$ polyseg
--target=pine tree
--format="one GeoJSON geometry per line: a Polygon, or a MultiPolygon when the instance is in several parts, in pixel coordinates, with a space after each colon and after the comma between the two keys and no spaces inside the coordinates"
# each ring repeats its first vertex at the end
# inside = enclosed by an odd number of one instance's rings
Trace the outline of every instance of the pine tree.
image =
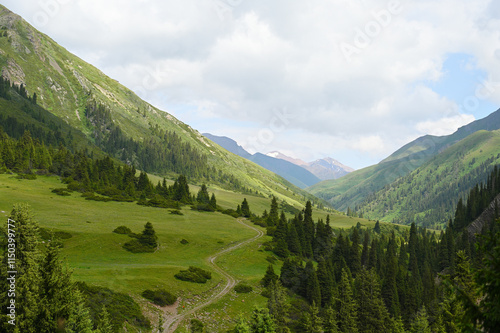
{"type": "Polygon", "coordinates": [[[1,330],[7,332],[12,331],[12,325],[8,324],[8,320],[13,320],[19,332],[34,333],[38,333],[35,324],[39,303],[39,283],[40,279],[38,269],[38,262],[40,255],[38,247],[38,223],[34,220],[30,207],[26,204],[15,204],[9,216],[10,229],[15,230],[15,252],[16,258],[15,265],[11,266],[8,255],[8,251],[3,251],[2,266],[0,273],[0,278],[4,281],[0,285],[0,302],[2,314],[0,325],[1,330]],[[9,284],[5,281],[12,276],[6,272],[11,270],[17,271],[15,291],[15,318],[7,317],[9,311],[6,307],[11,306],[9,294],[9,284]]]}
{"type": "Polygon", "coordinates": [[[113,333],[113,328],[110,321],[109,314],[105,306],[103,306],[102,309],[101,316],[100,314],[99,319],[95,333],[113,333]]]}
{"type": "Polygon", "coordinates": [[[240,315],[237,320],[236,325],[232,332],[235,333],[251,333],[251,329],[247,321],[244,319],[242,315],[240,315]]]}
{"type": "Polygon", "coordinates": [[[279,221],[279,218],[278,205],[276,197],[273,196],[271,204],[271,206],[269,214],[267,218],[267,226],[272,227],[277,225],[279,221]]]}
{"type": "Polygon", "coordinates": [[[326,261],[323,260],[318,263],[317,271],[316,272],[319,283],[320,288],[321,300],[321,306],[324,307],[331,304],[333,297],[333,281],[332,276],[328,269],[328,265],[326,261]]]}
{"type": "Polygon", "coordinates": [[[301,255],[302,252],[300,240],[294,223],[293,222],[289,224],[288,229],[288,239],[287,237],[288,250],[294,255],[301,255]]]}
{"type": "Polygon", "coordinates": [[[69,318],[65,326],[65,333],[93,333],[93,325],[90,316],[88,308],[86,308],[84,299],[79,290],[76,287],[71,296],[73,297],[72,308],[70,313],[69,318]]]}
{"type": "Polygon", "coordinates": [[[269,313],[268,309],[262,308],[254,308],[250,325],[252,333],[276,333],[276,326],[270,314],[269,313]]]}
{"type": "Polygon", "coordinates": [[[209,204],[210,199],[206,184],[202,184],[201,188],[200,189],[197,194],[197,202],[203,204],[209,204]]]}
{"type": "Polygon", "coordinates": [[[214,193],[213,192],[209,202],[209,207],[213,209],[214,211],[217,210],[217,203],[216,198],[214,193]]]}
{"type": "Polygon", "coordinates": [[[288,305],[286,297],[286,290],[282,287],[280,282],[272,280],[267,288],[269,297],[267,304],[269,311],[270,315],[273,316],[276,325],[277,331],[279,333],[284,331],[286,327],[286,320],[288,313],[288,305]]]}
{"type": "Polygon", "coordinates": [[[305,288],[305,296],[310,304],[316,303],[314,304],[321,304],[321,292],[316,272],[313,265],[312,261],[308,261],[305,268],[305,282],[304,280],[305,288]]]}
{"type": "Polygon", "coordinates": [[[70,274],[67,269],[64,269],[60,262],[59,255],[59,250],[55,241],[49,243],[47,252],[40,265],[39,270],[40,281],[39,292],[40,297],[37,318],[36,316],[35,325],[40,332],[52,332],[62,328],[57,325],[61,325],[69,318],[73,305],[73,299],[71,296],[74,291],[75,287],[70,279],[70,274]]]}
{"type": "Polygon", "coordinates": [[[272,264],[269,264],[265,274],[261,282],[262,285],[267,288],[271,283],[278,281],[279,277],[276,274],[274,270],[274,268],[272,264]]]}
{"type": "Polygon", "coordinates": [[[336,317],[336,313],[330,305],[325,311],[323,318],[323,323],[324,333],[339,333],[338,329],[336,317]]]}
{"type": "Polygon", "coordinates": [[[247,218],[251,216],[251,213],[250,208],[248,202],[246,198],[245,197],[241,205],[241,215],[242,215],[247,218]]]}
{"type": "Polygon", "coordinates": [[[338,319],[338,324],[339,332],[348,333],[358,333],[357,322],[357,306],[355,301],[353,298],[352,290],[348,274],[344,269],[342,269],[341,280],[338,289],[338,299],[337,303],[338,319]]]}
{"type": "Polygon", "coordinates": [[[354,228],[352,235],[352,243],[350,251],[349,260],[349,267],[351,271],[351,273],[355,276],[358,271],[360,270],[361,266],[360,246],[359,241],[360,241],[358,229],[354,228]]]}
{"type": "Polygon", "coordinates": [[[150,248],[155,249],[158,247],[157,238],[157,236],[153,227],[152,223],[148,222],[144,225],[144,229],[140,238],[140,242],[144,245],[150,248]]]}
{"type": "Polygon", "coordinates": [[[415,318],[412,322],[410,328],[410,332],[413,333],[430,333],[432,332],[429,324],[427,312],[425,306],[418,311],[418,312],[415,318]]]}
{"type": "Polygon", "coordinates": [[[356,279],[356,296],[358,307],[357,311],[358,327],[361,332],[381,332],[387,330],[388,328],[389,315],[381,297],[380,286],[377,276],[374,269],[368,270],[363,269],[359,273],[356,279]]]}

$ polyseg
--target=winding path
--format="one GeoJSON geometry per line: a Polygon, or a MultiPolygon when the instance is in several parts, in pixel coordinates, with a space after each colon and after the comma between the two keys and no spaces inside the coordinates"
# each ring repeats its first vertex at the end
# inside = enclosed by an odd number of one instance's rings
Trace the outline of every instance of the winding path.
{"type": "Polygon", "coordinates": [[[232,251],[236,249],[252,242],[260,238],[264,235],[264,232],[252,226],[245,223],[243,218],[238,218],[237,222],[257,232],[257,235],[249,239],[229,247],[207,258],[212,267],[225,278],[227,282],[223,289],[214,296],[208,301],[206,301],[197,305],[193,308],[183,313],[174,315],[166,320],[164,326],[165,332],[169,333],[173,333],[184,318],[213,303],[227,294],[234,287],[237,282],[235,278],[218,266],[215,262],[219,256],[232,251]]]}

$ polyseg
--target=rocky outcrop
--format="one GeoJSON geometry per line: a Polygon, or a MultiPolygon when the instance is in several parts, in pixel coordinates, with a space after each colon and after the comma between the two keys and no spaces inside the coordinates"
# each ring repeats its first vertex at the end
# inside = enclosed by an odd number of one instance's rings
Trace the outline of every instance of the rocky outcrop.
{"type": "Polygon", "coordinates": [[[498,214],[500,206],[500,193],[490,204],[486,210],[473,222],[467,227],[467,231],[472,239],[475,239],[476,234],[480,234],[484,227],[492,223],[497,217],[498,219],[498,214]]]}

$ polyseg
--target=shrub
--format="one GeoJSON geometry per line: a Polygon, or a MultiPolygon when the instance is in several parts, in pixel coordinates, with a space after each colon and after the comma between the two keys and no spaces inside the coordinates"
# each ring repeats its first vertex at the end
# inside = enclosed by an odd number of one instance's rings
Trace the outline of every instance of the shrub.
{"type": "Polygon", "coordinates": [[[211,273],[200,268],[192,266],[190,266],[188,270],[182,270],[178,273],[174,275],[174,277],[180,280],[198,283],[206,283],[208,279],[211,279],[211,273]]]}
{"type": "Polygon", "coordinates": [[[69,196],[71,195],[69,190],[65,188],[55,188],[57,189],[53,189],[51,192],[61,196],[69,196]]]}
{"type": "Polygon", "coordinates": [[[155,248],[142,244],[141,242],[136,239],[130,240],[132,241],[126,242],[123,246],[123,248],[133,253],[151,253],[155,251],[155,248]]]}
{"type": "Polygon", "coordinates": [[[241,282],[236,285],[234,289],[237,293],[249,293],[253,291],[253,287],[246,284],[242,282],[241,282]]]}
{"type": "Polygon", "coordinates": [[[176,209],[173,210],[169,212],[172,214],[177,215],[182,215],[180,216],[184,215],[180,210],[176,209]]]}
{"type": "Polygon", "coordinates": [[[190,243],[185,239],[183,239],[179,242],[182,244],[185,244],[183,245],[190,243]]]}
{"type": "Polygon", "coordinates": [[[162,307],[167,305],[171,305],[175,303],[177,299],[177,297],[165,290],[145,290],[141,295],[155,304],[162,307]]]}
{"type": "Polygon", "coordinates": [[[190,333],[200,333],[204,332],[204,323],[197,319],[191,319],[190,323],[191,325],[190,333]]]}
{"type": "Polygon", "coordinates": [[[76,282],[77,286],[84,296],[86,300],[85,305],[89,310],[91,318],[95,323],[101,314],[103,305],[108,312],[112,326],[112,332],[119,332],[124,325],[125,321],[134,326],[140,330],[148,330],[151,326],[149,321],[142,313],[140,306],[128,295],[115,292],[107,288],[96,286],[90,286],[83,282],[76,282]]]}
{"type": "Polygon", "coordinates": [[[132,233],[131,229],[125,226],[119,226],[113,230],[114,233],[121,234],[128,234],[126,235],[132,234],[132,233]]]}
{"type": "Polygon", "coordinates": [[[240,217],[239,216],[239,215],[235,210],[231,209],[225,209],[227,210],[223,210],[222,213],[233,217],[236,218],[240,217]]]}

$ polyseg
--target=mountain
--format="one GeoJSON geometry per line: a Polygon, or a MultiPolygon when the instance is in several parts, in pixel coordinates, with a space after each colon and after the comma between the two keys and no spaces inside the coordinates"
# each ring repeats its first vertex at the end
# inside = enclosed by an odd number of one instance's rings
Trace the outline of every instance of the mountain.
{"type": "Polygon", "coordinates": [[[356,209],[360,213],[369,218],[408,224],[415,222],[420,225],[428,227],[445,226],[449,219],[453,217],[456,209],[456,205],[460,198],[465,198],[469,192],[476,184],[485,183],[492,169],[500,163],[500,130],[492,131],[480,130],[470,135],[436,155],[417,169],[366,198],[356,209]]]}
{"type": "Polygon", "coordinates": [[[407,175],[453,144],[480,130],[495,130],[500,129],[500,109],[485,118],[473,122],[458,129],[455,133],[445,136],[436,136],[426,135],[411,142],[401,148],[379,163],[353,172],[339,179],[324,181],[306,189],[311,193],[331,203],[338,210],[347,210],[348,206],[352,208],[362,203],[369,196],[403,176],[407,175]]]}
{"type": "Polygon", "coordinates": [[[354,169],[350,167],[344,165],[338,161],[332,158],[328,157],[327,158],[319,159],[315,161],[309,163],[303,167],[305,168],[322,180],[337,179],[342,177],[354,171],[354,169]]]}
{"type": "Polygon", "coordinates": [[[318,183],[320,179],[305,169],[288,161],[259,153],[252,155],[230,138],[217,136],[207,133],[203,133],[204,136],[225,149],[249,160],[281,176],[300,188],[304,188],[318,183]]]}
{"type": "MultiPolygon", "coordinates": [[[[208,141],[197,131],[168,113],[160,110],[142,100],[133,92],[91,65],[67,51],[49,37],[38,31],[17,15],[0,5],[0,65],[2,77],[20,87],[41,106],[69,126],[73,134],[86,138],[80,142],[88,149],[99,149],[119,160],[134,165],[137,169],[172,178],[183,172],[194,183],[212,183],[224,188],[245,192],[258,193],[265,196],[273,195],[297,205],[306,198],[316,199],[284,179],[208,141]]],[[[25,115],[10,113],[19,122],[31,121],[25,115]]],[[[2,113],[10,111],[3,109],[2,113]]]]}
{"type": "Polygon", "coordinates": [[[344,165],[336,160],[329,157],[321,159],[311,162],[305,162],[302,160],[293,158],[283,154],[277,151],[273,151],[266,154],[268,156],[285,160],[292,163],[302,167],[310,172],[317,177],[322,180],[336,179],[341,177],[355,170],[344,165]]]}
{"type": "Polygon", "coordinates": [[[297,165],[299,166],[303,166],[308,164],[308,163],[300,159],[296,159],[289,156],[285,155],[280,152],[276,151],[273,151],[266,154],[266,155],[271,157],[281,159],[297,165]]]}

